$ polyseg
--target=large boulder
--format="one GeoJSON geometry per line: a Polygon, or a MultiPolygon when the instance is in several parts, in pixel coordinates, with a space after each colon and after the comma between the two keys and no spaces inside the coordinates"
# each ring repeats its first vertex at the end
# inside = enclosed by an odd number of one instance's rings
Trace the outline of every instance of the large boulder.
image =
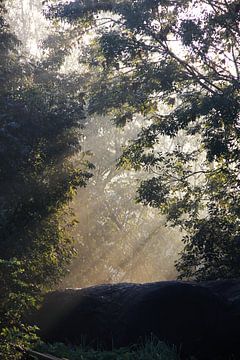
{"type": "Polygon", "coordinates": [[[141,284],[125,284],[103,285],[80,289],[69,289],[56,291],[48,293],[38,313],[34,315],[34,323],[40,327],[40,336],[47,342],[60,341],[78,344],[83,341],[94,346],[100,344],[106,348],[126,346],[153,334],[162,340],[170,344],[174,344],[180,348],[183,355],[194,355],[200,359],[212,359],[213,355],[226,359],[226,354],[238,351],[238,344],[240,304],[240,280],[197,283],[172,281],[141,284]]]}

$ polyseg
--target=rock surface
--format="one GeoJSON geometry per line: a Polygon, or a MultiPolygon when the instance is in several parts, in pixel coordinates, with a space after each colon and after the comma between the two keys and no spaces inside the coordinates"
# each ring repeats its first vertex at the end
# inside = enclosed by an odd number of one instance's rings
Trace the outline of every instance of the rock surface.
{"type": "Polygon", "coordinates": [[[73,344],[78,344],[84,341],[94,346],[100,343],[106,348],[126,346],[153,334],[169,344],[174,344],[180,348],[183,356],[193,355],[200,359],[226,358],[231,353],[240,353],[239,347],[240,313],[240,280],[215,281],[198,283],[173,281],[142,284],[126,284],[102,285],[81,289],[68,289],[48,293],[41,308],[34,317],[34,323],[40,327],[40,337],[49,342],[58,341],[69,342],[73,344]]]}

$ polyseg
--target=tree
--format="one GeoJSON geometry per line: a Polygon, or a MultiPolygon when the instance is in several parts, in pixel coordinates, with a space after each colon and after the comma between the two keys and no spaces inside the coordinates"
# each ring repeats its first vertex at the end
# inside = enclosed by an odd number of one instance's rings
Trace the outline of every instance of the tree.
{"type": "Polygon", "coordinates": [[[88,48],[88,62],[98,73],[98,79],[90,85],[89,113],[94,113],[111,115],[117,125],[121,126],[132,120],[139,113],[145,117],[146,125],[135,140],[125,149],[118,164],[127,168],[143,169],[148,172],[149,178],[141,183],[138,192],[138,201],[158,209],[167,216],[170,225],[179,226],[187,232],[183,239],[185,246],[177,266],[181,277],[200,279],[210,279],[240,276],[239,213],[240,196],[239,189],[240,182],[239,175],[240,166],[239,145],[239,93],[240,33],[239,29],[240,9],[238,1],[232,0],[184,0],[86,1],[83,0],[67,4],[49,5],[48,16],[61,18],[82,27],[95,29],[95,36],[88,48]],[[169,152],[158,145],[162,136],[168,137],[169,141],[173,140],[174,145],[169,152]],[[186,137],[183,146],[179,146],[177,139],[179,136],[186,137]]]}
{"type": "Polygon", "coordinates": [[[139,179],[146,179],[147,175],[143,172],[128,171],[121,168],[116,169],[116,161],[121,154],[123,145],[131,138],[135,137],[141,128],[144,120],[139,118],[120,129],[115,127],[106,117],[94,116],[88,119],[84,132],[84,138],[83,149],[91,151],[91,160],[95,166],[92,178],[89,182],[87,187],[79,189],[78,193],[74,200],[74,211],[79,222],[74,230],[75,246],[79,251],[73,261],[69,273],[63,283],[68,287],[81,287],[104,283],[121,282],[140,282],[172,279],[176,277],[176,270],[174,266],[174,261],[182,248],[181,240],[177,238],[177,230],[164,227],[165,216],[158,216],[158,210],[136,204],[134,200],[139,179]]]}
{"type": "Polygon", "coordinates": [[[91,175],[89,171],[92,165],[84,160],[75,167],[74,158],[81,151],[80,140],[85,119],[83,98],[79,95],[79,83],[77,91],[72,77],[49,71],[41,64],[36,64],[21,52],[21,45],[16,36],[12,34],[6,20],[6,9],[3,1],[0,6],[0,35],[1,39],[0,96],[1,115],[0,134],[0,230],[1,234],[0,241],[0,359],[17,359],[21,357],[18,347],[26,348],[36,339],[35,329],[26,325],[24,321],[25,313],[37,305],[43,292],[55,285],[65,273],[71,259],[75,253],[70,230],[74,219],[68,206],[79,186],[85,186],[91,175]]]}

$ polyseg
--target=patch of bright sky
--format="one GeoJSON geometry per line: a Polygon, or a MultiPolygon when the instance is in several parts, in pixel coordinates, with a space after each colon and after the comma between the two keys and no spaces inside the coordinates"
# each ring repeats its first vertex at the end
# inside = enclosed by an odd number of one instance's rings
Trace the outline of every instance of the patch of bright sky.
{"type": "Polygon", "coordinates": [[[7,0],[6,4],[8,20],[13,31],[17,36],[22,43],[25,50],[30,56],[39,57],[41,52],[39,45],[44,38],[49,28],[50,24],[43,15],[41,11],[41,1],[37,0],[21,0],[15,1],[11,0],[7,0]]]}
{"type": "MultiPolygon", "coordinates": [[[[33,57],[38,58],[42,57],[44,53],[42,48],[42,44],[49,34],[53,32],[54,28],[49,20],[44,16],[43,9],[42,0],[7,0],[6,3],[8,20],[11,27],[13,31],[17,36],[22,43],[25,50],[29,55],[33,57]]],[[[61,25],[62,29],[67,29],[69,26],[69,24],[63,22],[61,25]]],[[[61,2],[67,2],[66,0],[61,2]]]]}

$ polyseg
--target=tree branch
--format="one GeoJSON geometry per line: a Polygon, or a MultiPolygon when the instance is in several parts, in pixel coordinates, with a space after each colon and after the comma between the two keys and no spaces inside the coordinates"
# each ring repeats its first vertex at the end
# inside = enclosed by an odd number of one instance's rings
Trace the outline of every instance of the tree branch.
{"type": "Polygon", "coordinates": [[[90,13],[95,13],[101,11],[114,11],[115,5],[113,1],[108,1],[100,2],[97,0],[86,0],[82,1],[77,1],[66,4],[57,5],[53,5],[49,6],[47,10],[45,11],[45,15],[49,18],[54,18],[58,17],[68,19],[69,22],[75,21],[80,18],[82,18],[90,13]]]}
{"type": "Polygon", "coordinates": [[[218,92],[222,93],[222,89],[220,88],[216,85],[211,82],[206,76],[199,72],[196,68],[189,64],[184,60],[180,58],[168,47],[167,43],[157,37],[156,34],[151,31],[151,29],[148,29],[147,34],[151,36],[154,40],[158,42],[164,51],[173,58],[180,64],[181,64],[184,68],[197,82],[200,85],[208,91],[213,94],[215,94],[215,92],[211,87],[215,88],[218,92]],[[206,81],[205,82],[205,83],[201,81],[202,80],[206,81]]]}
{"type": "Polygon", "coordinates": [[[232,52],[232,56],[236,72],[238,82],[240,79],[240,74],[238,66],[237,58],[235,54],[233,44],[231,47],[232,52]]]}

